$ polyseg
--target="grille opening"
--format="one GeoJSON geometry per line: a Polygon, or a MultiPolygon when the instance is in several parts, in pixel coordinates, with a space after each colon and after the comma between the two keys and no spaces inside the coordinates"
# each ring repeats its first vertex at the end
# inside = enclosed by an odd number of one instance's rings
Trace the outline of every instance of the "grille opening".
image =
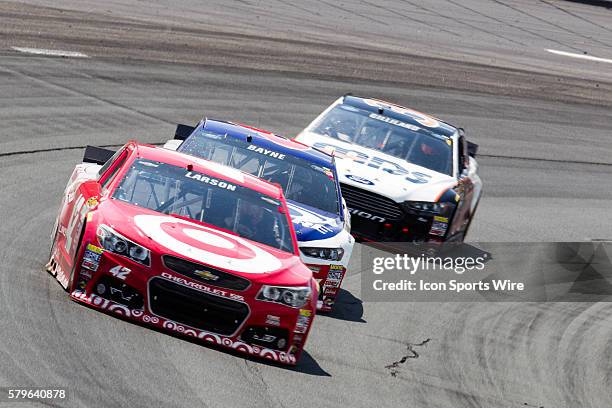
{"type": "Polygon", "coordinates": [[[404,215],[399,204],[391,199],[375,193],[342,183],[341,184],[341,191],[342,195],[346,201],[348,207],[352,209],[364,211],[380,217],[393,220],[397,220],[403,218],[404,215]]]}
{"type": "Polygon", "coordinates": [[[173,271],[190,278],[213,286],[240,291],[247,289],[250,285],[249,280],[220,270],[209,266],[200,264],[181,258],[169,255],[164,255],[162,259],[165,266],[173,271]]]}
{"type": "Polygon", "coordinates": [[[198,329],[224,335],[231,335],[238,329],[249,314],[248,306],[243,303],[203,292],[160,278],[153,278],[149,283],[149,307],[153,313],[161,317],[198,329]]]}

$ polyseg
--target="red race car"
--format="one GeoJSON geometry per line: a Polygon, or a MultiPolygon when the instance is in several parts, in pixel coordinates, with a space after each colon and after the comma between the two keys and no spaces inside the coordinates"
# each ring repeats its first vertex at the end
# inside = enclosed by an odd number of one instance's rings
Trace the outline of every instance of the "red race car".
{"type": "Polygon", "coordinates": [[[249,354],[287,364],[295,364],[303,348],[315,315],[318,288],[310,270],[300,262],[295,233],[281,188],[240,171],[198,158],[156,147],[130,142],[116,152],[89,146],[86,150],[83,164],[77,165],[67,186],[54,231],[48,270],[70,294],[71,298],[95,308],[162,329],[249,354]]]}

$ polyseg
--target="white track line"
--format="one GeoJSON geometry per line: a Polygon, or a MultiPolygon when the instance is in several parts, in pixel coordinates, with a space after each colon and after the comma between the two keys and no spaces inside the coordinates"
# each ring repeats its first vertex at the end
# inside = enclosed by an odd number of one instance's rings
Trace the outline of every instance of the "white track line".
{"type": "Polygon", "coordinates": [[[559,55],[575,58],[607,63],[612,63],[612,59],[608,59],[596,57],[588,55],[571,53],[567,52],[550,49],[546,49],[548,52],[559,55]]]}
{"type": "Polygon", "coordinates": [[[78,58],[89,58],[89,56],[85,54],[79,52],[73,51],[55,50],[45,49],[32,48],[22,47],[12,47],[12,49],[23,53],[51,56],[71,57],[78,58]]]}

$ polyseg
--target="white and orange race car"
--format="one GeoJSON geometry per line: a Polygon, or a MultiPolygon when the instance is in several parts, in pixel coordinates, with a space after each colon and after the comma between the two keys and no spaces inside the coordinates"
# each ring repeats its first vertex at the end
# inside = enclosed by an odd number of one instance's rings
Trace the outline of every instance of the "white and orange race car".
{"type": "Polygon", "coordinates": [[[439,242],[464,240],[481,196],[482,182],[477,172],[478,166],[475,157],[477,145],[467,141],[464,131],[438,119],[404,107],[380,100],[347,95],[338,99],[295,138],[300,142],[333,153],[343,196],[352,216],[352,234],[360,240],[382,242],[439,242]]]}

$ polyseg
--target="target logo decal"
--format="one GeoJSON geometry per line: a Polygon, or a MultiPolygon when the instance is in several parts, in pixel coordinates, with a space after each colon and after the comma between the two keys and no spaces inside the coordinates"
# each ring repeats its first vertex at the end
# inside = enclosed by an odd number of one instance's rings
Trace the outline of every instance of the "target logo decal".
{"type": "Polygon", "coordinates": [[[240,237],[228,233],[203,226],[169,216],[137,215],[134,219],[136,225],[146,235],[159,244],[177,253],[182,254],[198,261],[217,267],[244,273],[268,273],[279,269],[283,265],[275,256],[240,237]]]}

